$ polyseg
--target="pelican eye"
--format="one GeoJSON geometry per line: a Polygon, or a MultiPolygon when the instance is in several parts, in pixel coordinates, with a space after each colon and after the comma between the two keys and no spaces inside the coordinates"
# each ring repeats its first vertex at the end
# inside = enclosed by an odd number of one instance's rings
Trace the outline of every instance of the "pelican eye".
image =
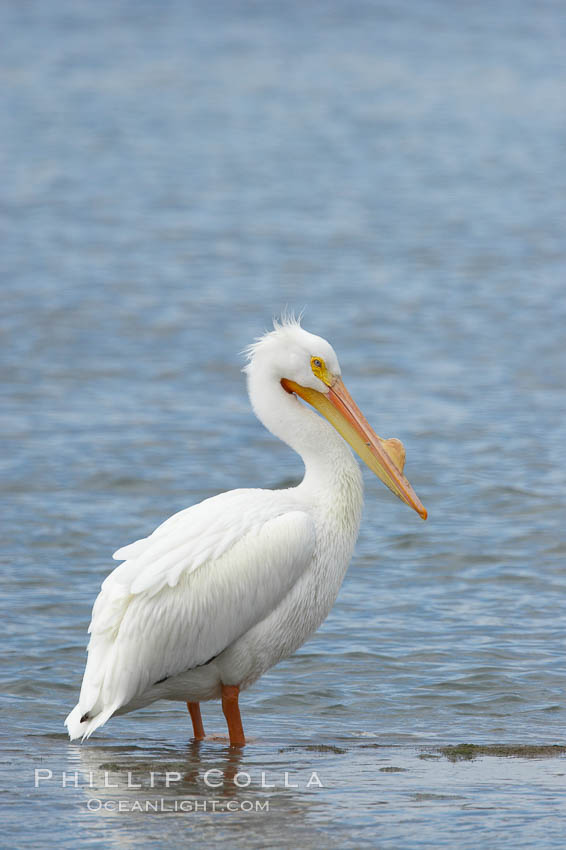
{"type": "Polygon", "coordinates": [[[313,356],[311,359],[311,368],[314,375],[325,384],[329,385],[330,376],[323,358],[313,356]]]}

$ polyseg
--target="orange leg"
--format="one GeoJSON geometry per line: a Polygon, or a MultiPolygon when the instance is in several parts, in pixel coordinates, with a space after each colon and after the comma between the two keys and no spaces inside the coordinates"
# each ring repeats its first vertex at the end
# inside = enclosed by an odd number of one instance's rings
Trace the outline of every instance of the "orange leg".
{"type": "Polygon", "coordinates": [[[205,738],[205,734],[201,714],[199,702],[187,702],[187,707],[192,721],[194,738],[197,742],[205,738]]]}
{"type": "Polygon", "coordinates": [[[230,741],[230,746],[241,746],[246,743],[238,704],[239,692],[239,687],[230,685],[222,685],[222,709],[227,722],[230,741]]]}

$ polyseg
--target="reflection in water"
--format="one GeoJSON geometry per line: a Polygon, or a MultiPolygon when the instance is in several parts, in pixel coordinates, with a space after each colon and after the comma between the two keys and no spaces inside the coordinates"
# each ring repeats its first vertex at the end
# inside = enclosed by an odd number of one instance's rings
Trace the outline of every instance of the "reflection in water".
{"type": "MultiPolygon", "coordinates": [[[[143,754],[114,747],[107,748],[82,746],[73,747],[69,761],[77,765],[71,769],[79,771],[80,776],[79,783],[89,798],[94,796],[103,801],[114,799],[140,800],[172,800],[190,796],[196,800],[237,795],[247,786],[246,776],[239,776],[243,756],[242,748],[232,748],[228,746],[215,750],[213,754],[203,752],[202,743],[190,742],[184,750],[177,752],[169,749],[143,754]]],[[[249,790],[258,790],[250,785],[249,790]]]]}
{"type": "MultiPolygon", "coordinates": [[[[278,799],[280,794],[292,802],[295,791],[300,797],[324,786],[315,769],[305,769],[302,759],[294,755],[274,765],[273,753],[260,748],[259,753],[246,754],[244,748],[225,746],[204,747],[202,742],[191,742],[182,750],[165,749],[142,753],[137,749],[130,751],[115,747],[69,746],[69,764],[66,783],[81,788],[90,810],[97,810],[108,801],[123,801],[123,810],[174,811],[184,809],[179,804],[182,800],[187,801],[184,810],[208,811],[225,809],[228,801],[240,802],[264,798],[267,794],[278,799]]],[[[251,810],[250,805],[245,805],[243,810],[251,810]]],[[[108,810],[116,810],[111,806],[107,806],[108,810]]]]}
{"type": "MultiPolygon", "coordinates": [[[[149,748],[144,753],[139,746],[127,749],[115,746],[99,746],[95,747],[68,745],[68,761],[65,769],[67,785],[80,809],[82,821],[92,829],[100,830],[110,823],[114,831],[108,845],[124,847],[123,836],[128,846],[139,828],[147,829],[148,819],[159,818],[161,839],[166,834],[172,822],[180,822],[184,830],[198,828],[202,840],[217,839],[218,817],[226,817],[231,830],[244,824],[250,847],[262,847],[279,840],[286,824],[296,822],[295,835],[301,836],[305,846],[309,846],[308,823],[323,818],[324,804],[320,795],[326,784],[330,784],[330,776],[321,778],[312,763],[312,756],[307,752],[287,755],[262,746],[253,751],[225,746],[216,741],[190,744],[182,748],[149,748]]],[[[327,845],[333,847],[333,839],[327,845]]]]}

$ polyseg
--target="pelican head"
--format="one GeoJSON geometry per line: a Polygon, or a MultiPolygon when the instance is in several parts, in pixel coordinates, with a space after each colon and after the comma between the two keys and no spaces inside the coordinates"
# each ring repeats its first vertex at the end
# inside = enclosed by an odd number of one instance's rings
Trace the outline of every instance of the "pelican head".
{"type": "Polygon", "coordinates": [[[267,333],[246,350],[250,362],[245,368],[249,378],[260,369],[263,379],[272,384],[277,381],[288,394],[294,394],[318,411],[340,434],[363,461],[383,482],[390,490],[426,520],[427,512],[403,472],[405,461],[405,450],[401,441],[395,438],[383,439],[375,433],[345,387],[336,353],[328,341],[303,329],[297,319],[286,319],[280,323],[274,321],[274,330],[267,333]]]}

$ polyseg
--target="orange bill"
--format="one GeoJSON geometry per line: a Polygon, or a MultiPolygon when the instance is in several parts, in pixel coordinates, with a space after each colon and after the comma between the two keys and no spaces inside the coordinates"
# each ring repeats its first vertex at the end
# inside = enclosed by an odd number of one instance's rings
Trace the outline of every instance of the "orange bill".
{"type": "Polygon", "coordinates": [[[427,519],[427,512],[403,472],[405,457],[405,452],[402,442],[396,439],[384,440],[375,433],[353,400],[340,378],[333,378],[327,395],[284,378],[281,382],[287,392],[294,393],[311,405],[329,421],[370,469],[385,483],[388,488],[404,502],[416,511],[423,519],[427,519]]]}

